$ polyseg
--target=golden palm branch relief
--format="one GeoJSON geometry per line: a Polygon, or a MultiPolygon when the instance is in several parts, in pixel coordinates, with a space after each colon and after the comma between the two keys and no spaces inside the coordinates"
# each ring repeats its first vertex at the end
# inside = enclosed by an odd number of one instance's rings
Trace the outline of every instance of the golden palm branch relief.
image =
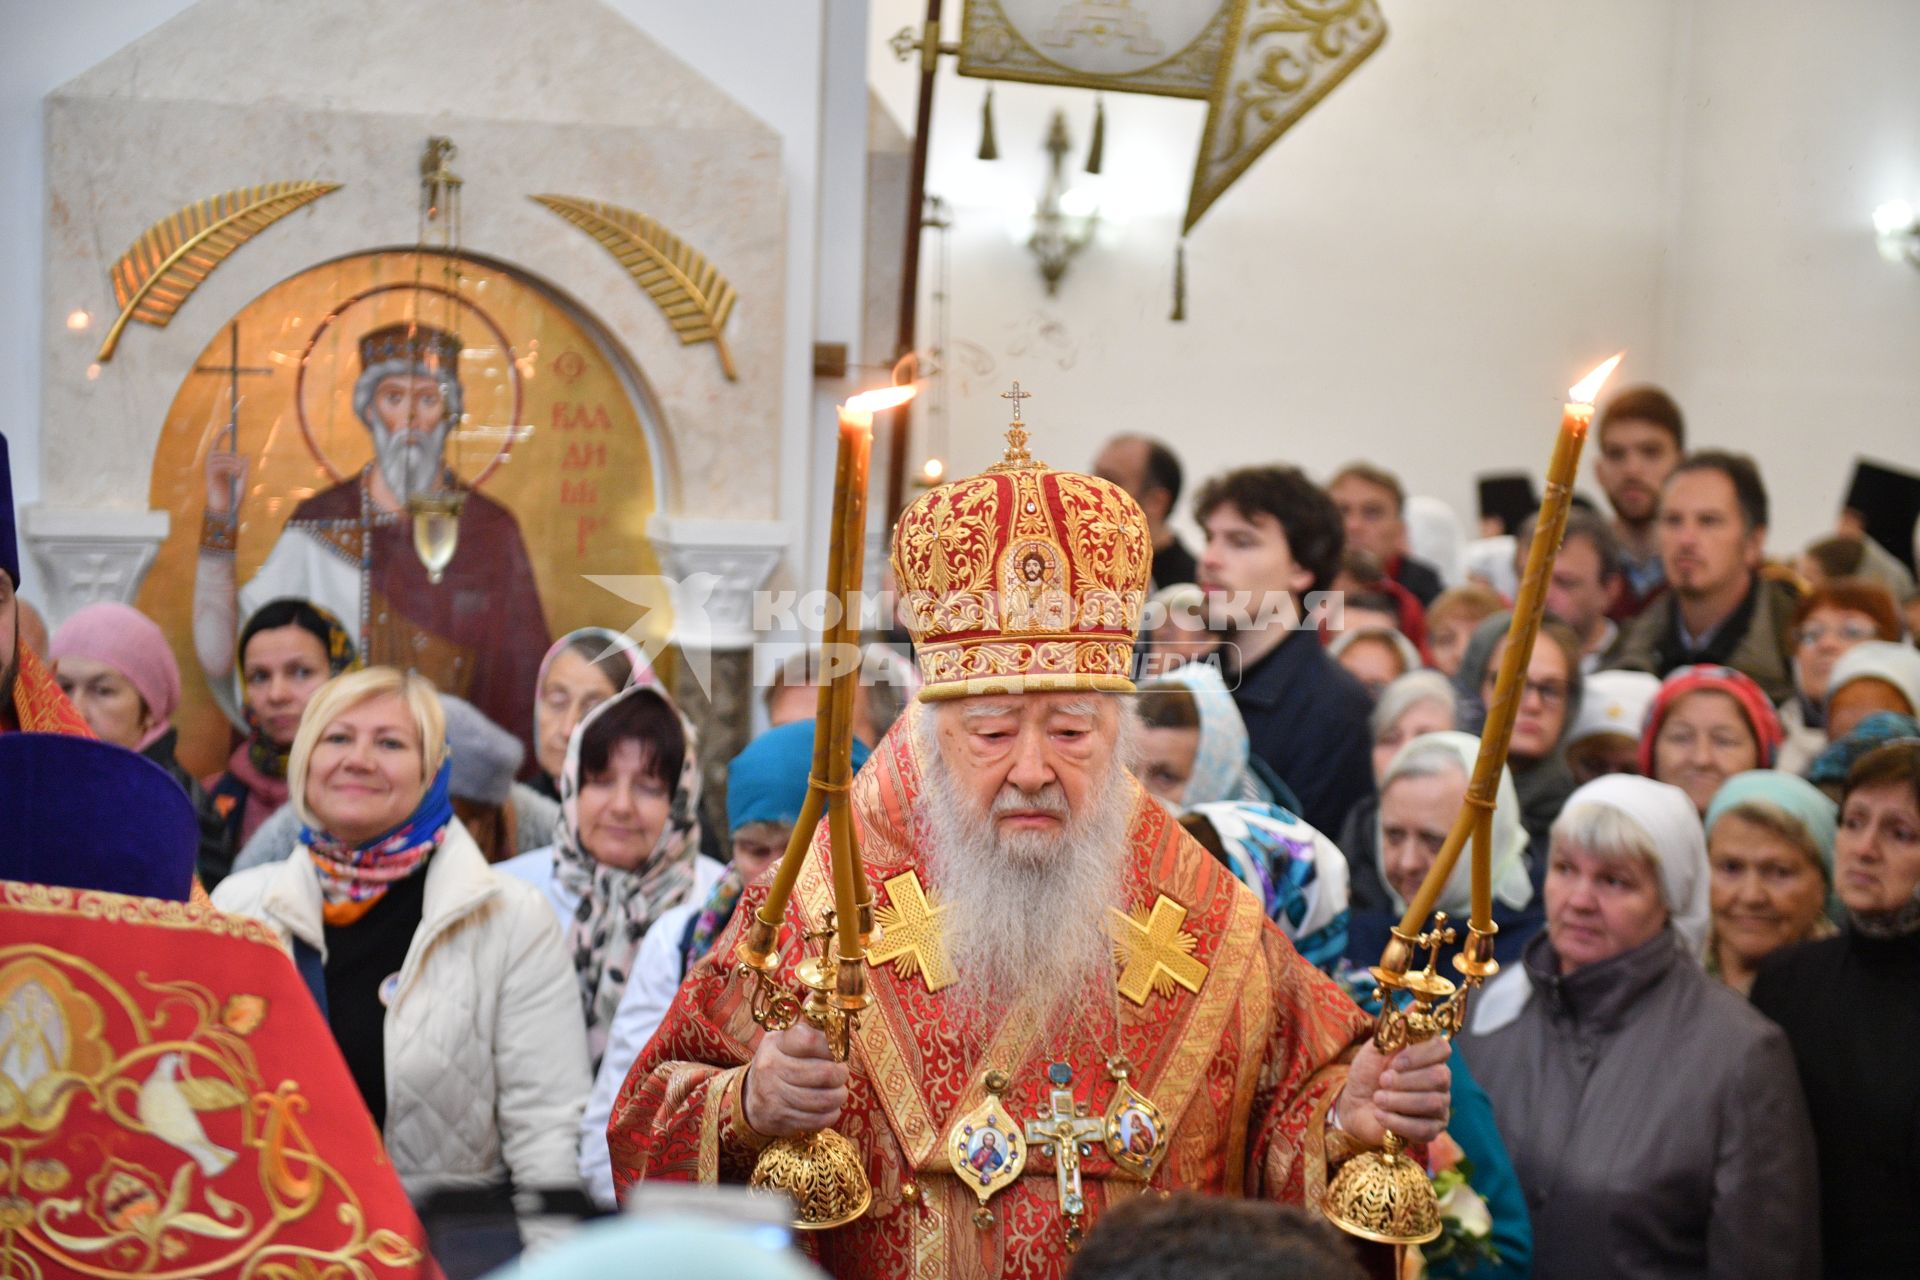
{"type": "Polygon", "coordinates": [[[723,331],[737,297],[733,287],[706,258],[656,220],[644,214],[617,206],[561,195],[536,195],[531,198],[588,234],[606,249],[660,308],[683,345],[713,342],[727,378],[737,382],[738,374],[723,331]]]}
{"type": "Polygon", "coordinates": [[[110,269],[110,277],[119,311],[95,359],[103,363],[110,360],[130,319],[162,329],[208,275],[238,248],[274,222],[339,188],[339,184],[322,182],[279,182],[233,190],[189,204],[148,227],[110,269]]]}

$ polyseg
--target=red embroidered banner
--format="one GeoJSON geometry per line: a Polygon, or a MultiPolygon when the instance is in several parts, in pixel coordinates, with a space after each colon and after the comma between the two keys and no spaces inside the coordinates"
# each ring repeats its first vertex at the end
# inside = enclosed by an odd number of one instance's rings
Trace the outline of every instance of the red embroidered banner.
{"type": "Polygon", "coordinates": [[[247,1275],[258,1280],[388,1280],[439,1275],[424,1250],[424,1235],[333,1041],[289,959],[265,927],[203,905],[0,881],[0,1276],[8,1280],[134,1276],[160,1280],[247,1275]]]}

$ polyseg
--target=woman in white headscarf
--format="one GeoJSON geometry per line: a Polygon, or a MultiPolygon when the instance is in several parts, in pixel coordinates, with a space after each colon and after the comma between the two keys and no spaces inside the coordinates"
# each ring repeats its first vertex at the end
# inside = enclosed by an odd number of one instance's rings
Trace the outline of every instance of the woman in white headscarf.
{"type": "Polygon", "coordinates": [[[1685,791],[1641,776],[1607,775],[1576,789],[1553,827],[1544,889],[1546,929],[1473,1003],[1459,1047],[1488,1093],[1528,1198],[1538,1273],[1563,1278],[1794,1280],[1819,1273],[1819,1220],[1813,1137],[1785,1033],[1729,989],[1705,975],[1697,961],[1708,925],[1708,864],[1699,814],[1685,791]]]}
{"type": "Polygon", "coordinates": [[[1135,707],[1142,729],[1139,740],[1140,758],[1134,770],[1146,789],[1178,812],[1203,804],[1230,801],[1278,804],[1297,814],[1300,806],[1292,791],[1252,754],[1244,722],[1217,668],[1207,663],[1190,663],[1141,686],[1135,707]]]}
{"type": "MultiPolygon", "coordinates": [[[[1356,971],[1377,963],[1392,929],[1421,885],[1465,800],[1481,740],[1470,734],[1450,730],[1426,733],[1407,742],[1393,757],[1381,778],[1372,852],[1374,869],[1389,898],[1385,908],[1356,909],[1349,924],[1346,958],[1356,971]]],[[[1541,927],[1528,864],[1528,838],[1521,821],[1519,801],[1510,772],[1502,768],[1492,820],[1491,872],[1493,885],[1496,958],[1504,964],[1516,961],[1523,946],[1541,927]]],[[[1464,852],[1438,898],[1437,909],[1446,912],[1463,941],[1471,894],[1471,857],[1464,852]]]]}

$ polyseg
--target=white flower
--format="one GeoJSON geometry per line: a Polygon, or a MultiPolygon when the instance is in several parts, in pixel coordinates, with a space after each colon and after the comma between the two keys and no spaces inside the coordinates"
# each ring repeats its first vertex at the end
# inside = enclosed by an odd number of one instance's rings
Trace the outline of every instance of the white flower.
{"type": "Polygon", "coordinates": [[[1491,1231],[1491,1215],[1483,1198],[1463,1182],[1453,1187],[1438,1203],[1442,1217],[1455,1220],[1464,1232],[1474,1237],[1486,1237],[1491,1231]]]}

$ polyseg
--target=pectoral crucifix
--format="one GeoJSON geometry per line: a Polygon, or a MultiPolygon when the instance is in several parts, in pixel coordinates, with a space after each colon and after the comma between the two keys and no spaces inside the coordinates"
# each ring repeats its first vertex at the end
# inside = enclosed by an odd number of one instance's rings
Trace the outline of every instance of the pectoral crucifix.
{"type": "Polygon", "coordinates": [[[1066,1242],[1069,1253],[1077,1250],[1081,1239],[1080,1216],[1086,1208],[1081,1179],[1081,1157],[1091,1154],[1094,1144],[1104,1141],[1105,1119],[1090,1116],[1084,1107],[1077,1106],[1071,1089],[1072,1071],[1065,1063],[1056,1063],[1049,1067],[1049,1081],[1056,1086],[1050,1093],[1050,1111],[1025,1123],[1025,1135],[1031,1147],[1054,1158],[1060,1205],[1067,1219],[1066,1242]]]}

